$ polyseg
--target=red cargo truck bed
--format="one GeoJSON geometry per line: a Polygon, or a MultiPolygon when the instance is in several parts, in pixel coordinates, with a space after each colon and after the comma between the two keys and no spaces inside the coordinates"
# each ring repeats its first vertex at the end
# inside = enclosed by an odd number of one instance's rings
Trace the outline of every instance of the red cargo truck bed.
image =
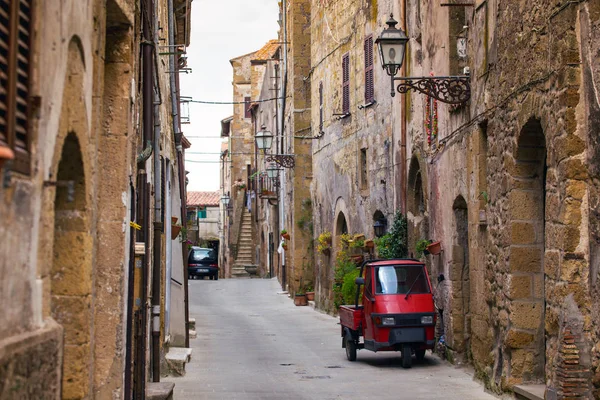
{"type": "Polygon", "coordinates": [[[358,306],[358,308],[353,305],[342,305],[339,309],[339,313],[340,321],[341,325],[349,328],[353,330],[358,330],[360,325],[363,318],[363,306],[358,306]]]}

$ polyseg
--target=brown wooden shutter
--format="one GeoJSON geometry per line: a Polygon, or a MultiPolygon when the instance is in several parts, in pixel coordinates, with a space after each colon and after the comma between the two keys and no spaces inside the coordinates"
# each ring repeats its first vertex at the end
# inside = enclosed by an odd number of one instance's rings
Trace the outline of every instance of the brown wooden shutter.
{"type": "Polygon", "coordinates": [[[30,0],[0,0],[0,79],[2,83],[0,93],[0,141],[12,148],[15,153],[14,170],[28,175],[30,167],[29,141],[28,132],[30,70],[31,20],[32,13],[30,0]]]}
{"type": "Polygon", "coordinates": [[[345,54],[342,61],[343,73],[343,86],[342,91],[343,95],[342,106],[342,114],[350,114],[350,83],[349,58],[349,54],[345,54]]]}
{"type": "Polygon", "coordinates": [[[319,133],[324,131],[323,130],[323,103],[323,82],[321,81],[319,85],[319,133]]]}
{"type": "Polygon", "coordinates": [[[244,118],[251,118],[251,114],[250,109],[251,104],[250,102],[251,98],[249,97],[245,97],[244,100],[244,118]]]}
{"type": "Polygon", "coordinates": [[[9,0],[0,0],[0,145],[6,146],[9,144],[8,135],[8,94],[9,82],[8,78],[9,68],[10,38],[11,40],[10,30],[11,20],[10,15],[12,14],[9,0]]]}
{"type": "Polygon", "coordinates": [[[371,35],[365,39],[364,47],[365,59],[365,103],[372,103],[374,100],[374,86],[373,53],[373,40],[371,35]]]}

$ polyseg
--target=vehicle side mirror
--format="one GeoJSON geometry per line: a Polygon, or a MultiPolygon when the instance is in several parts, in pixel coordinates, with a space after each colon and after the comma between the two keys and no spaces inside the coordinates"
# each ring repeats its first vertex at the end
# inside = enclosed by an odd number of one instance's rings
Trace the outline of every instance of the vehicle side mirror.
{"type": "Polygon", "coordinates": [[[364,278],[360,277],[358,277],[355,279],[355,283],[358,285],[364,285],[365,283],[365,282],[364,278]]]}

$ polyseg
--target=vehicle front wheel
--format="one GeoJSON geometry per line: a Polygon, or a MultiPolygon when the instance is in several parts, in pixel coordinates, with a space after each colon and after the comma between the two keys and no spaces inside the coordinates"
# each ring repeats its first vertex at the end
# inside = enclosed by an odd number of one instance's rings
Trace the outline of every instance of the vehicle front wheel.
{"type": "Polygon", "coordinates": [[[415,350],[415,354],[417,361],[423,361],[425,357],[426,350],[424,349],[418,349],[420,350],[415,350]]]}
{"type": "Polygon", "coordinates": [[[357,357],[357,349],[356,342],[352,337],[351,335],[347,335],[346,338],[346,347],[345,345],[347,358],[350,361],[355,361],[357,357]]]}
{"type": "Polygon", "coordinates": [[[402,354],[401,352],[402,360],[402,367],[405,368],[411,368],[412,364],[412,349],[410,345],[408,344],[404,344],[402,348],[402,354]]]}

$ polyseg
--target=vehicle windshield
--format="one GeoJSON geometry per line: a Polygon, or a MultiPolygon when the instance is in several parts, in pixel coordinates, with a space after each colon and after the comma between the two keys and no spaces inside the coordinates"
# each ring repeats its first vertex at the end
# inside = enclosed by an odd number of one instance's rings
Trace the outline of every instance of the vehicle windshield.
{"type": "Polygon", "coordinates": [[[423,272],[423,266],[419,265],[397,265],[395,266],[386,266],[378,267],[375,272],[376,284],[376,294],[407,294],[410,289],[410,294],[417,294],[430,293],[430,289],[426,280],[426,276],[423,272]]]}
{"type": "Polygon", "coordinates": [[[193,249],[192,254],[191,252],[190,258],[195,261],[197,261],[208,260],[208,259],[212,260],[216,258],[215,251],[212,249],[208,249],[201,248],[197,249],[193,249]]]}

